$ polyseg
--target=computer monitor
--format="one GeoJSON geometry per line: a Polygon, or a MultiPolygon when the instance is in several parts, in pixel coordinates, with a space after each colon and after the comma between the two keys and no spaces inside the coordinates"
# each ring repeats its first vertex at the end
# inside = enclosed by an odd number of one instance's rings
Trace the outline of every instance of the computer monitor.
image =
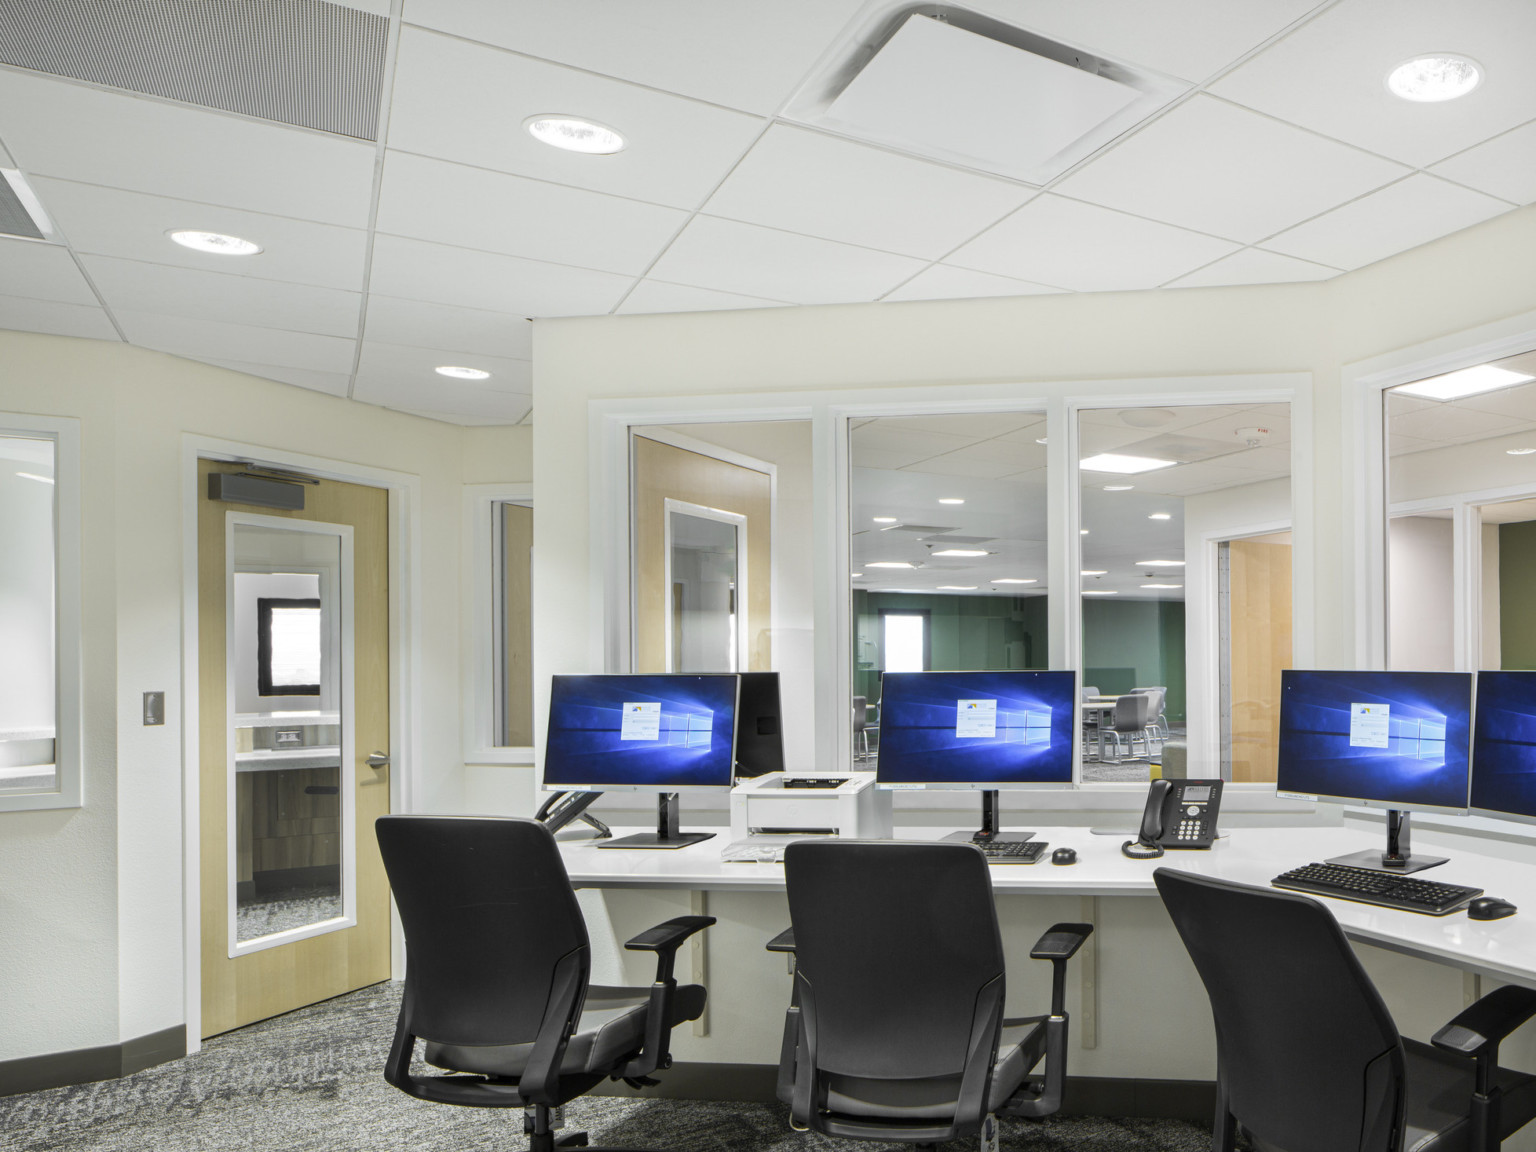
{"type": "Polygon", "coordinates": [[[1076,737],[1076,673],[1069,671],[960,671],[952,672],[887,673],[883,678],[876,779],[879,786],[892,788],[972,789],[984,792],[982,829],[971,839],[998,842],[997,792],[1002,789],[1058,788],[1071,785],[1076,737]]]}
{"type": "Polygon", "coordinates": [[[1470,673],[1383,671],[1282,671],[1277,792],[1389,810],[1387,853],[1359,853],[1334,862],[1412,872],[1444,859],[1409,856],[1405,813],[1419,811],[1465,814],[1468,806],[1473,679],[1470,673]]]}
{"type": "Polygon", "coordinates": [[[740,674],[741,683],[736,726],[736,760],[735,773],[738,778],[749,778],[783,770],[784,766],[779,676],[778,672],[749,672],[740,674]]]}
{"type": "Polygon", "coordinates": [[[1482,671],[1477,674],[1475,722],[1472,749],[1472,776],[1470,808],[1473,813],[1536,824],[1536,671],[1482,671]]]}
{"type": "Polygon", "coordinates": [[[628,675],[555,675],[552,681],[544,760],[544,786],[548,789],[611,791],[654,791],[658,793],[658,833],[606,841],[599,847],[677,847],[708,838],[710,834],[679,833],[673,794],[688,791],[724,790],[732,786],[739,679],[736,675],[636,674],[628,675]]]}

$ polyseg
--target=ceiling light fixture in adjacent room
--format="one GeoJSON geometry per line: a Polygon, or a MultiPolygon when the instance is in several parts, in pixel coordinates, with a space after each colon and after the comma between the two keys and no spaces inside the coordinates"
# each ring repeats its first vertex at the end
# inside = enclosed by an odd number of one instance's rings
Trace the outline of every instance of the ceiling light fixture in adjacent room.
{"type": "Polygon", "coordinates": [[[1185,566],[1186,561],[1182,560],[1175,560],[1158,559],[1139,561],[1135,563],[1135,567],[1164,567],[1185,566]]]}
{"type": "Polygon", "coordinates": [[[1117,492],[1130,490],[1134,489],[1135,485],[1105,485],[1102,490],[1109,492],[1117,492]]]}
{"type": "Polygon", "coordinates": [[[1450,401],[1531,381],[1536,377],[1492,364],[1483,364],[1427,378],[1395,388],[1391,392],[1441,401],[1450,401]]]}
{"type": "Polygon", "coordinates": [[[488,379],[492,373],[483,370],[469,367],[446,365],[437,367],[433,370],[438,374],[449,378],[476,381],[488,379]]]}
{"type": "Polygon", "coordinates": [[[898,523],[897,518],[893,517],[873,517],[872,519],[874,523],[885,524],[889,524],[898,523]]]}
{"type": "Polygon", "coordinates": [[[221,255],[239,256],[259,254],[263,248],[253,241],[229,235],[196,230],[172,230],[167,233],[170,239],[180,245],[197,251],[221,255]]]}
{"type": "Polygon", "coordinates": [[[961,586],[944,585],[937,586],[937,590],[966,591],[973,590],[977,590],[977,586],[961,586]]]}
{"type": "Polygon", "coordinates": [[[19,471],[14,474],[19,477],[54,486],[55,482],[53,478],[33,473],[19,471]]]}
{"type": "Polygon", "coordinates": [[[1179,461],[1156,458],[1112,453],[1102,453],[1081,459],[1079,466],[1083,470],[1124,474],[1136,474],[1160,469],[1176,465],[1179,461]]]}
{"type": "Polygon", "coordinates": [[[933,557],[982,557],[994,554],[985,550],[965,549],[946,549],[932,552],[933,557]]]}
{"type": "Polygon", "coordinates": [[[948,505],[963,505],[966,501],[962,498],[939,498],[937,503],[948,505]]]}
{"type": "Polygon", "coordinates": [[[1165,513],[1152,513],[1148,518],[1152,520],[1166,521],[1171,519],[1171,514],[1165,513]]]}
{"type": "Polygon", "coordinates": [[[1084,577],[1095,576],[1101,576],[1107,574],[1107,570],[1081,570],[1080,575],[1084,577]]]}
{"type": "Polygon", "coordinates": [[[1031,578],[998,578],[990,582],[997,584],[1029,584],[1038,583],[1037,579],[1031,578]]]}
{"type": "Polygon", "coordinates": [[[1114,595],[1118,594],[1118,590],[1099,590],[1091,589],[1082,591],[1082,595],[1089,596],[1101,596],[1114,595]]]}
{"type": "Polygon", "coordinates": [[[1182,584],[1154,583],[1145,583],[1140,586],[1146,589],[1177,589],[1182,588],[1182,584]]]}
{"type": "Polygon", "coordinates": [[[1476,62],[1468,58],[1449,54],[1431,54],[1405,61],[1390,72],[1386,79],[1387,88],[1398,97],[1415,102],[1441,102],[1467,95],[1478,86],[1482,78],[1482,70],[1476,62]]]}
{"type": "Polygon", "coordinates": [[[1536,448],[1516,448],[1506,450],[1506,454],[1520,456],[1536,453],[1536,448]]]}
{"type": "Polygon", "coordinates": [[[866,567],[871,568],[902,569],[908,569],[918,567],[915,564],[903,561],[879,561],[866,563],[866,567]]]}
{"type": "Polygon", "coordinates": [[[627,143],[620,133],[604,125],[578,117],[560,114],[541,114],[527,118],[523,125],[533,137],[543,143],[560,149],[590,155],[611,155],[624,149],[627,143]]]}

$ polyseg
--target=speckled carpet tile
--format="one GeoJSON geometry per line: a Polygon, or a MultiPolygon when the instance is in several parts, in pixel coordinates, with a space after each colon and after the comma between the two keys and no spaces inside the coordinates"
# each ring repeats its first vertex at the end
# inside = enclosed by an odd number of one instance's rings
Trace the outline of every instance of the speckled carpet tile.
{"type": "MultiPolygon", "coordinates": [[[[0,1098],[0,1148],[8,1152],[231,1152],[260,1149],[282,1152],[516,1152],[527,1147],[518,1112],[449,1107],[415,1100],[386,1085],[381,1075],[398,1005],[398,986],[383,984],[212,1039],[195,1055],[118,1080],[0,1098]]],[[[587,1130],[594,1146],[656,1149],[660,1152],[875,1152],[879,1145],[792,1132],[777,1105],[588,1097],[567,1105],[568,1127],[587,1130]]],[[[1067,1118],[1042,1121],[1003,1120],[1002,1152],[1206,1152],[1209,1130],[1171,1120],[1067,1118]]],[[[955,1142],[942,1152],[972,1152],[974,1142],[955,1142]]]]}

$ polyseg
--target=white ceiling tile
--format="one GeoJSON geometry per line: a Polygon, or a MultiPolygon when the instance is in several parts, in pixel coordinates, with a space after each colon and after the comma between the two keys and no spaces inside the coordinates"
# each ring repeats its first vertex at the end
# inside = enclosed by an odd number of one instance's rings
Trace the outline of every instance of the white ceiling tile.
{"type": "Polygon", "coordinates": [[[113,313],[132,344],[198,360],[213,358],[337,373],[350,373],[356,340],[307,333],[290,332],[247,325],[204,320],[132,310],[118,310],[113,313]]]}
{"type": "Polygon", "coordinates": [[[391,296],[532,317],[604,314],[610,311],[633,281],[628,277],[381,234],[375,241],[369,291],[391,296]]]}
{"type": "Polygon", "coordinates": [[[1155,287],[1236,250],[1234,243],[1049,194],[1038,197],[951,256],[948,263],[1079,291],[1129,290],[1155,287]]]}
{"type": "Polygon", "coordinates": [[[1536,421],[1536,384],[1528,383],[1468,397],[1451,403],[1456,407],[1494,413],[1522,421],[1536,421]]]}
{"type": "Polygon", "coordinates": [[[638,284],[616,311],[621,314],[666,313],[743,309],[784,306],[784,302],[647,279],[638,284]]]}
{"type": "Polygon", "coordinates": [[[1060,0],[977,0],[970,6],[1016,25],[1087,50],[1191,80],[1204,79],[1280,31],[1318,5],[1318,0],[1185,0],[1178,4],[1149,4],[1142,0],[1097,0],[1093,3],[1064,3],[1060,0]]]}
{"type": "Polygon", "coordinates": [[[41,77],[37,74],[0,70],[0,133],[24,170],[36,174],[339,225],[366,226],[371,201],[375,148],[368,143],[41,77]]]}
{"type": "Polygon", "coordinates": [[[874,300],[922,268],[921,260],[712,217],[696,217],[655,265],[652,273],[657,279],[748,295],[808,304],[874,300]]]}
{"type": "Polygon", "coordinates": [[[1435,166],[1432,171],[1436,174],[1483,192],[1520,204],[1536,202],[1536,120],[1476,146],[1435,166]]]}
{"type": "Polygon", "coordinates": [[[51,179],[36,179],[32,182],[72,248],[78,252],[126,258],[230,275],[311,284],[353,291],[361,289],[368,234],[359,230],[51,179]],[[165,234],[172,229],[197,229],[241,236],[263,245],[263,252],[250,257],[234,257],[198,252],[174,243],[165,234]]]}
{"type": "Polygon", "coordinates": [[[434,395],[474,395],[490,392],[512,392],[527,394],[531,392],[531,364],[528,360],[497,357],[477,354],[462,359],[460,351],[424,348],[370,340],[365,343],[357,372],[357,385],[360,389],[366,381],[370,388],[389,386],[417,392],[418,406],[431,409],[434,395]],[[449,364],[480,369],[492,373],[487,380],[469,381],[441,376],[434,371],[436,367],[449,364]]]}
{"type": "Polygon", "coordinates": [[[1512,210],[1507,203],[1424,174],[1417,174],[1284,232],[1264,242],[1263,248],[1345,269],[1357,268],[1512,210]]]}
{"type": "Polygon", "coordinates": [[[1209,96],[1198,96],[1144,128],[1054,187],[1058,193],[1164,222],[1241,241],[1254,242],[1408,174],[1406,167],[1209,96]]]}
{"type": "MultiPolygon", "coordinates": [[[[1173,496],[1183,496],[1254,483],[1261,477],[1256,471],[1230,467],[1219,462],[1188,464],[1139,475],[1128,480],[1141,492],[1173,496]]],[[[1106,481],[1098,479],[1104,474],[1093,474],[1100,485],[1106,481]]]]}
{"type": "Polygon", "coordinates": [[[1451,442],[1469,438],[1500,435],[1514,430],[1510,417],[1502,414],[1462,408],[1449,404],[1438,404],[1433,408],[1392,416],[1388,420],[1389,435],[1394,439],[1400,436],[1443,442],[1451,442]]]}
{"type": "Polygon", "coordinates": [[[15,168],[16,166],[15,161],[0,142],[0,166],[15,168]]]}
{"type": "Polygon", "coordinates": [[[882,298],[888,301],[909,301],[1021,296],[1058,293],[1064,290],[1012,278],[939,263],[930,267],[882,298]]]}
{"type": "Polygon", "coordinates": [[[197,358],[202,362],[254,376],[345,398],[350,384],[350,375],[346,373],[328,372],[212,358],[197,358]]]}
{"type": "Polygon", "coordinates": [[[1246,248],[1174,281],[1169,287],[1184,288],[1317,281],[1331,278],[1339,274],[1339,269],[1255,248],[1246,248]]]}
{"type": "Polygon", "coordinates": [[[532,325],[524,316],[409,300],[374,294],[367,301],[366,339],[429,348],[456,349],[461,353],[482,353],[496,357],[531,360],[532,325]]]}
{"type": "Polygon", "coordinates": [[[726,179],[704,208],[709,214],[927,259],[937,259],[1036,194],[1031,189],[779,123],[770,129],[726,179]]]}
{"type": "Polygon", "coordinates": [[[969,436],[904,428],[881,421],[854,429],[850,434],[850,444],[853,461],[857,467],[876,467],[864,459],[865,452],[900,453],[904,458],[899,467],[905,467],[918,461],[964,448],[970,440],[969,436]]]}
{"type": "Polygon", "coordinates": [[[921,416],[881,417],[873,421],[876,427],[907,432],[935,432],[947,435],[962,436],[974,441],[989,441],[1010,433],[1017,433],[1026,429],[1036,429],[1031,436],[1044,434],[1039,427],[1046,419],[1045,412],[988,412],[984,413],[963,413],[921,416]]]}
{"type": "Polygon", "coordinates": [[[98,306],[98,300],[81,273],[69,251],[63,246],[19,239],[0,238],[0,295],[30,298],[91,306],[98,306]]]}
{"type": "Polygon", "coordinates": [[[764,128],[762,119],[504,51],[406,27],[401,34],[388,139],[392,148],[677,207],[694,208],[703,201],[764,128]],[[606,124],[626,136],[627,148],[613,155],[598,156],[570,153],[536,142],[522,126],[528,116],[556,112],[577,115],[606,124]]]}
{"type": "Polygon", "coordinates": [[[1291,474],[1292,455],[1290,446],[1272,443],[1268,445],[1239,452],[1218,458],[1217,463],[1225,467],[1260,471],[1270,476],[1287,476],[1291,474]]]}
{"type": "Polygon", "coordinates": [[[123,308],[201,319],[226,321],[245,325],[356,338],[362,294],[308,285],[291,284],[116,258],[87,255],[80,257],[107,306],[115,310],[123,308]]]}
{"type": "Polygon", "coordinates": [[[108,340],[121,340],[105,312],[101,307],[0,295],[0,328],[23,331],[108,340]]]}
{"type": "Polygon", "coordinates": [[[860,7],[861,0],[774,0],[774,4],[722,3],[717,0],[649,0],[644,5],[614,4],[607,0],[462,0],[409,0],[404,15],[410,22],[596,72],[736,108],[766,114],[773,113],[816,60],[828,42],[860,7]]]}
{"type": "Polygon", "coordinates": [[[386,160],[376,224],[380,232],[581,267],[636,275],[643,271],[689,218],[682,210],[392,151],[386,160]]]}
{"type": "Polygon", "coordinates": [[[1017,458],[1004,460],[987,458],[967,449],[929,458],[915,464],[906,466],[904,470],[937,475],[989,479],[996,479],[1019,473],[1023,462],[1017,458]]]}
{"type": "Polygon", "coordinates": [[[1211,86],[1214,93],[1415,167],[1431,164],[1536,116],[1536,74],[1529,66],[1530,47],[1536,40],[1536,7],[1527,0],[1483,0],[1452,5],[1441,0],[1345,0],[1211,86]],[[1435,51],[1468,55],[1485,67],[1484,80],[1475,91],[1459,99],[1438,103],[1409,102],[1390,93],[1384,81],[1392,69],[1406,60],[1435,51]]]}

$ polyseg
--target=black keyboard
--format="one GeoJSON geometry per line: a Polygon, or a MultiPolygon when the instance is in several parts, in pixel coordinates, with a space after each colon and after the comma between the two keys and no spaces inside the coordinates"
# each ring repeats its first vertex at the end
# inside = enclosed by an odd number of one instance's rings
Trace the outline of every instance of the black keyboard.
{"type": "Polygon", "coordinates": [[[1377,870],[1340,865],[1314,863],[1290,871],[1271,881],[1276,887],[1431,915],[1445,915],[1458,910],[1482,893],[1484,889],[1416,879],[1411,876],[1394,875],[1377,870]]]}
{"type": "Polygon", "coordinates": [[[1048,846],[1045,841],[1029,841],[1014,840],[976,844],[990,863],[1032,864],[1037,862],[1048,846]]]}

